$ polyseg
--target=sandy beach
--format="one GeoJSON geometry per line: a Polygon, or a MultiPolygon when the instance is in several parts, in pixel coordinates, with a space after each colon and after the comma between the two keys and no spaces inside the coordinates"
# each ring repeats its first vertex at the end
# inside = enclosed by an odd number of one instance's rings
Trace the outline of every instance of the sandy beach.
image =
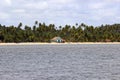
{"type": "Polygon", "coordinates": [[[59,43],[43,43],[39,42],[35,43],[31,42],[26,42],[28,43],[0,43],[0,46],[5,45],[44,45],[48,44],[46,45],[50,44],[54,45],[67,44],[120,44],[120,42],[73,42],[59,43]]]}

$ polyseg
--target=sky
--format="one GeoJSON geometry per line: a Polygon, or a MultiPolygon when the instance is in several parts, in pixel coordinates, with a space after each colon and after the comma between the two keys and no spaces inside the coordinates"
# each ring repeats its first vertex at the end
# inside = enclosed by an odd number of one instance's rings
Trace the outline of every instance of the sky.
{"type": "Polygon", "coordinates": [[[35,21],[38,21],[42,23],[44,22],[47,24],[54,24],[57,26],[63,26],[67,24],[71,25],[75,25],[77,23],[79,24],[84,23],[89,25],[98,26],[102,25],[103,24],[109,24],[120,23],[120,0],[1,0],[0,3],[0,24],[9,26],[10,25],[14,25],[16,26],[21,22],[26,25],[32,26],[33,24],[34,26],[35,21]]]}

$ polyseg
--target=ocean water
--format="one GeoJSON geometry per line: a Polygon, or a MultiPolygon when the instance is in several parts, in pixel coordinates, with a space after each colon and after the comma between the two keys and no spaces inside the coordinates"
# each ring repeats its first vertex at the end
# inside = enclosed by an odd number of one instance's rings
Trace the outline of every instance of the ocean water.
{"type": "Polygon", "coordinates": [[[4,46],[0,46],[0,80],[120,80],[120,45],[114,44],[107,44],[109,45],[101,44],[61,44],[59,45],[47,44],[45,45],[24,45],[4,46]]]}

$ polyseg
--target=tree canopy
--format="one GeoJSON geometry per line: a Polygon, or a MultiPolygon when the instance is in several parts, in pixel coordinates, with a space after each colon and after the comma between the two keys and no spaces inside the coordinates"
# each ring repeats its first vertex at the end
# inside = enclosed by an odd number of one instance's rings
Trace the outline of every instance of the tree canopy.
{"type": "Polygon", "coordinates": [[[26,25],[24,27],[22,23],[17,24],[19,25],[17,26],[9,26],[1,25],[0,23],[0,42],[50,42],[50,38],[51,39],[54,37],[59,36],[66,40],[68,42],[120,42],[120,24],[106,25],[102,25],[97,27],[93,26],[85,25],[87,24],[81,23],[80,26],[77,22],[74,26],[68,25],[56,27],[55,24],[51,24],[47,25],[45,23],[41,23],[37,21],[36,20],[34,26],[30,26],[26,25]]]}

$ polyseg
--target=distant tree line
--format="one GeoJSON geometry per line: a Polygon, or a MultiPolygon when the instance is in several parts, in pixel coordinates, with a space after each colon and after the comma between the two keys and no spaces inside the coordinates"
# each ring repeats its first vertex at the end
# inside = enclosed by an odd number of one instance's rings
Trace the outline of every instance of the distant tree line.
{"type": "Polygon", "coordinates": [[[54,37],[59,36],[66,40],[66,42],[120,42],[120,24],[106,25],[102,25],[97,27],[91,26],[85,25],[87,24],[81,23],[80,26],[77,22],[75,26],[68,25],[62,26],[57,27],[53,24],[46,25],[45,23],[40,23],[37,21],[36,20],[34,26],[29,26],[25,25],[23,30],[23,24],[21,23],[20,22],[18,26],[9,26],[1,25],[0,23],[0,42],[50,42],[50,38],[51,39],[54,37]]]}

